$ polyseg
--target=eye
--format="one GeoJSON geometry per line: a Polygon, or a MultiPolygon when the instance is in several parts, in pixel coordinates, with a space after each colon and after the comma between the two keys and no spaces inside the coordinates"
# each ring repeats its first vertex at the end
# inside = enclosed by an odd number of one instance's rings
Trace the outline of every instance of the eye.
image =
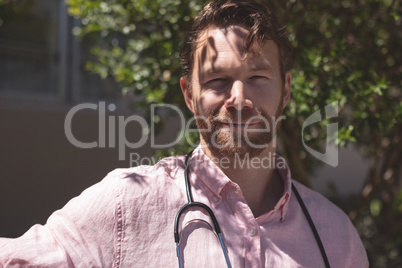
{"type": "Polygon", "coordinates": [[[224,82],[228,79],[220,78],[214,78],[216,79],[212,79],[207,82],[208,83],[220,82],[224,82]]]}
{"type": "Polygon", "coordinates": [[[264,78],[264,80],[269,78],[266,78],[268,77],[256,75],[249,78],[252,80],[263,80],[264,78]]]}
{"type": "Polygon", "coordinates": [[[249,80],[250,85],[257,86],[261,87],[261,86],[265,87],[269,81],[269,78],[267,76],[259,75],[254,75],[250,77],[249,80]]]}
{"type": "Polygon", "coordinates": [[[205,86],[210,88],[213,89],[219,89],[226,86],[229,82],[229,80],[225,78],[215,78],[208,81],[204,84],[205,86]]]}

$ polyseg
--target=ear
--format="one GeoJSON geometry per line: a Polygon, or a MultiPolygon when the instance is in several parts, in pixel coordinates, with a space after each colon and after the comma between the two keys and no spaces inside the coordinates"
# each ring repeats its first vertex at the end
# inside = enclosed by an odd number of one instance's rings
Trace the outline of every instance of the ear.
{"type": "Polygon", "coordinates": [[[183,95],[187,106],[194,115],[194,113],[193,100],[189,82],[187,77],[181,77],[180,80],[180,84],[183,95]]]}
{"type": "Polygon", "coordinates": [[[288,70],[285,75],[285,83],[283,89],[283,107],[284,109],[290,99],[291,93],[291,74],[288,70]]]}

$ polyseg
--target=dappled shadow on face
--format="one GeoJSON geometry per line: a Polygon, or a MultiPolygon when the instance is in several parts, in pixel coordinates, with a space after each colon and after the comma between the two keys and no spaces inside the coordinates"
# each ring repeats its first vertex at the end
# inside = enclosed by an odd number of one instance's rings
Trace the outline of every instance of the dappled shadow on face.
{"type": "Polygon", "coordinates": [[[245,59],[245,46],[246,34],[243,28],[235,27],[229,27],[231,28],[219,29],[210,29],[205,31],[199,38],[197,42],[197,47],[195,53],[195,62],[198,68],[196,68],[198,77],[202,80],[204,72],[206,68],[210,67],[210,71],[214,72],[217,71],[216,65],[216,61],[219,55],[218,54],[217,44],[216,38],[224,38],[224,44],[228,47],[224,50],[229,50],[234,52],[240,59],[245,59]],[[234,43],[229,37],[229,35],[234,35],[238,37],[234,43]]]}

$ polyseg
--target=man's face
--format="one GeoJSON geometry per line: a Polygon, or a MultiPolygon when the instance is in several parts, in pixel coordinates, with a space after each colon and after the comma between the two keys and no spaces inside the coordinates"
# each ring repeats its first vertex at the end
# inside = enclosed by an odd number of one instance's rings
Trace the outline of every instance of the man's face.
{"type": "Polygon", "coordinates": [[[196,118],[197,125],[201,134],[201,145],[206,146],[215,157],[226,157],[233,158],[236,154],[242,158],[248,153],[250,157],[257,156],[274,145],[272,141],[276,134],[281,114],[290,96],[290,73],[286,74],[285,84],[282,83],[280,69],[278,48],[274,41],[267,40],[262,47],[253,47],[250,52],[246,54],[244,47],[247,30],[238,26],[233,26],[227,29],[212,28],[207,30],[200,35],[199,42],[194,55],[194,65],[191,80],[191,89],[187,80],[182,79],[181,84],[187,105],[194,114],[196,118]]]}

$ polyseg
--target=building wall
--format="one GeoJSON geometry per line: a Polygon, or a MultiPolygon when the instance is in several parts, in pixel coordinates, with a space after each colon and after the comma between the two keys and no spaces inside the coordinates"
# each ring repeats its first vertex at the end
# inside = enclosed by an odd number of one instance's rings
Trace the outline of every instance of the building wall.
{"type": "MultiPolygon", "coordinates": [[[[36,223],[44,223],[51,212],[62,207],[69,199],[90,185],[98,181],[111,169],[120,165],[112,151],[98,149],[84,150],[72,146],[65,137],[63,124],[66,110],[60,108],[51,110],[35,107],[3,107],[0,110],[1,129],[0,134],[0,161],[1,165],[0,178],[0,213],[1,217],[0,226],[0,236],[16,237],[20,235],[32,225],[36,223]]],[[[90,139],[96,129],[92,126],[96,120],[96,114],[87,114],[76,118],[79,126],[86,130],[85,137],[90,139]]]]}

